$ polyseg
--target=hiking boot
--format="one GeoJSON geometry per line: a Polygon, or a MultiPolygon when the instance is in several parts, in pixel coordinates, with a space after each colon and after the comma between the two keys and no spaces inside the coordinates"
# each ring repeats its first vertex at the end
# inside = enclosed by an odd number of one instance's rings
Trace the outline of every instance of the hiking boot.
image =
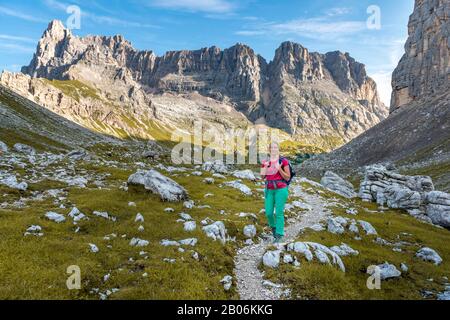
{"type": "Polygon", "coordinates": [[[276,236],[276,229],[277,228],[273,227],[270,229],[272,230],[272,234],[275,239],[276,236]]]}
{"type": "Polygon", "coordinates": [[[282,243],[284,239],[285,238],[281,235],[277,234],[275,234],[274,239],[274,243],[282,243]]]}

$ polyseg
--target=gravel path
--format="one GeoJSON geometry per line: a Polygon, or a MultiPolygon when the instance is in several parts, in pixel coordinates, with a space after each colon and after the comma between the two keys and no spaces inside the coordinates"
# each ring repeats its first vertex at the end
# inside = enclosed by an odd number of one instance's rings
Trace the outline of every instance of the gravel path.
{"type": "MultiPolygon", "coordinates": [[[[234,272],[237,280],[237,289],[240,295],[241,300],[278,300],[282,298],[288,298],[289,292],[282,285],[274,284],[264,280],[263,275],[257,267],[262,262],[262,257],[268,246],[272,244],[272,239],[265,239],[256,244],[245,247],[239,250],[235,258],[235,268],[234,272]]],[[[296,195],[301,197],[305,203],[311,206],[312,210],[300,213],[286,228],[285,233],[285,242],[289,242],[295,239],[301,230],[312,226],[324,220],[328,216],[332,214],[326,207],[327,203],[319,196],[306,193],[299,185],[294,186],[296,195]]]]}

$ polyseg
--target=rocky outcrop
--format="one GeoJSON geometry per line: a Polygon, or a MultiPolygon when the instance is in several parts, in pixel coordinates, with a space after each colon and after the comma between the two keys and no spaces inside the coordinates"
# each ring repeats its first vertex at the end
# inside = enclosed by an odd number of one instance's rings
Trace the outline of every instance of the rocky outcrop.
{"type": "Polygon", "coordinates": [[[448,193],[437,191],[434,191],[427,193],[423,203],[426,205],[426,214],[431,220],[435,224],[448,228],[450,228],[450,194],[448,193]]]}
{"type": "Polygon", "coordinates": [[[131,136],[144,136],[143,131],[130,126],[124,117],[139,119],[146,125],[148,119],[179,127],[199,118],[228,126],[248,126],[250,121],[275,127],[324,149],[331,149],[351,139],[374,125],[387,116],[387,109],[379,100],[375,82],[367,76],[364,65],[357,62],[347,53],[335,52],[324,54],[314,53],[296,43],[284,42],[277,51],[273,61],[268,63],[245,44],[238,44],[223,50],[215,46],[198,50],[171,51],[157,57],[152,51],[138,51],[121,36],[106,37],[100,36],[77,37],[58,21],[52,21],[39,42],[37,50],[30,64],[22,69],[23,74],[6,74],[2,76],[0,82],[21,93],[39,100],[41,104],[89,127],[108,131],[116,136],[123,129],[131,136]],[[77,86],[87,85],[86,90],[64,90],[63,83],[36,80],[42,78],[60,81],[76,81],[77,86]],[[103,128],[93,121],[88,123],[87,118],[108,124],[108,128],[103,128]],[[69,97],[68,92],[78,92],[75,97],[69,97]],[[23,73],[32,78],[24,78],[23,73]]]}
{"type": "Polygon", "coordinates": [[[268,76],[263,89],[260,107],[253,110],[250,115],[251,120],[266,123],[274,127],[279,128],[307,142],[325,145],[340,144],[347,141],[371,127],[387,116],[387,110],[379,100],[375,82],[367,76],[364,66],[353,59],[348,53],[334,52],[323,54],[310,51],[299,44],[291,42],[284,42],[276,51],[274,59],[268,66],[267,70],[268,76]]]}
{"type": "Polygon", "coordinates": [[[391,112],[415,100],[425,96],[430,96],[442,90],[448,89],[450,76],[450,56],[449,52],[450,42],[450,3],[446,0],[416,0],[414,11],[410,18],[408,26],[408,32],[409,36],[405,46],[405,53],[398,65],[393,74],[392,82],[393,90],[391,104],[391,112]]]}
{"type": "Polygon", "coordinates": [[[322,178],[320,183],[325,187],[330,190],[344,197],[348,198],[352,198],[356,197],[356,193],[355,193],[353,185],[349,182],[333,172],[327,171],[322,178]]]}
{"type": "Polygon", "coordinates": [[[142,186],[146,189],[160,196],[163,201],[181,201],[187,198],[187,192],[184,188],[174,181],[155,170],[151,170],[147,171],[140,170],[129,177],[128,182],[129,185],[142,186]]]}
{"type": "Polygon", "coordinates": [[[408,210],[412,215],[422,219],[444,227],[450,227],[450,194],[434,190],[433,182],[429,176],[405,176],[389,170],[381,165],[373,165],[366,168],[364,181],[361,183],[359,195],[364,201],[376,201],[380,206],[386,205],[391,208],[396,208],[408,210]]]}

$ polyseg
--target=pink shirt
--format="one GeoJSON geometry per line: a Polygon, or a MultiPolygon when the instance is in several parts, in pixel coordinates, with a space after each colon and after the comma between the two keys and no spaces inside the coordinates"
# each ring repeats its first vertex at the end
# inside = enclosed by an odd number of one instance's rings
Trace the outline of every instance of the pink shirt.
{"type": "MultiPolygon", "coordinates": [[[[274,174],[270,175],[266,175],[266,181],[268,181],[267,188],[272,190],[275,189],[274,184],[273,182],[269,182],[271,181],[284,180],[280,173],[278,171],[274,174]]],[[[277,181],[276,184],[278,189],[287,187],[287,183],[282,181],[277,181]]],[[[284,169],[287,165],[288,167],[289,163],[287,159],[283,158],[282,162],[281,163],[281,167],[284,169]]],[[[268,162],[267,161],[263,161],[262,167],[264,167],[264,164],[268,162]]],[[[269,165],[269,169],[274,164],[272,162],[270,167],[269,165]]]]}

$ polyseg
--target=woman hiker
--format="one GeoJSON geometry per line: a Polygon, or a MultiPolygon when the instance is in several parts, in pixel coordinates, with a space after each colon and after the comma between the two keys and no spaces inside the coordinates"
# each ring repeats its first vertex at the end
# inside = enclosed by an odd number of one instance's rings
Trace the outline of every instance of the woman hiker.
{"type": "Polygon", "coordinates": [[[274,238],[274,243],[281,243],[284,235],[284,209],[288,196],[288,182],[291,178],[291,172],[289,166],[289,161],[285,158],[280,158],[279,147],[278,143],[270,143],[270,159],[262,162],[261,173],[262,178],[266,180],[265,195],[265,210],[269,225],[271,227],[274,238]],[[275,217],[274,214],[274,208],[275,210],[275,217]]]}

